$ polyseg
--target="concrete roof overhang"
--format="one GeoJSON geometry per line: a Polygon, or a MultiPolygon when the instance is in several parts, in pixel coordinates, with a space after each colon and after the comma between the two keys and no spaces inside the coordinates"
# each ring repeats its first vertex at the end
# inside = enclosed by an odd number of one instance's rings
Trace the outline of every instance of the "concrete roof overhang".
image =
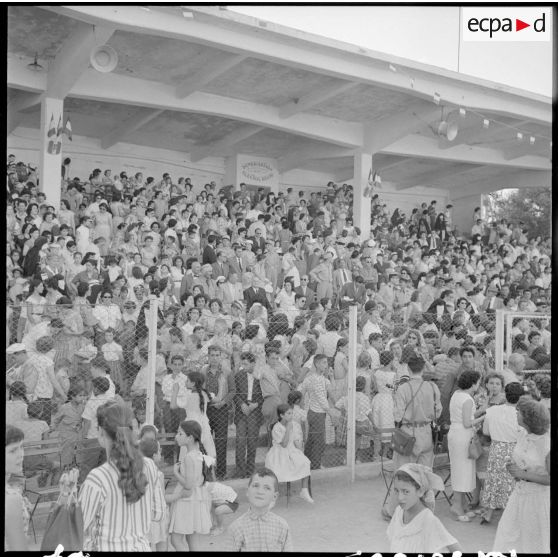
{"type": "Polygon", "coordinates": [[[182,151],[195,163],[209,156],[227,157],[239,152],[278,158],[281,173],[296,168],[327,172],[337,180],[350,180],[353,173],[353,154],[361,150],[374,154],[374,165],[384,180],[403,190],[417,186],[431,186],[455,191],[482,192],[508,187],[550,185],[551,145],[543,139],[530,144],[527,135],[551,138],[552,107],[550,98],[320,37],[209,6],[138,6],[128,5],[14,6],[8,7],[8,134],[20,125],[39,129],[40,101],[45,96],[65,98],[65,112],[71,116],[74,133],[98,139],[103,150],[121,141],[182,151]],[[107,43],[118,52],[118,65],[112,73],[102,74],[89,67],[89,55],[94,46],[107,43]],[[458,121],[459,133],[452,143],[435,134],[443,108],[445,116],[458,121]],[[31,73],[26,67],[36,53],[47,72],[31,73]],[[515,127],[524,131],[524,141],[517,141],[515,127]],[[483,116],[492,120],[489,129],[482,127],[483,116]],[[433,101],[434,92],[440,96],[439,106],[433,101]],[[468,109],[464,118],[459,113],[459,107],[468,109]]]}

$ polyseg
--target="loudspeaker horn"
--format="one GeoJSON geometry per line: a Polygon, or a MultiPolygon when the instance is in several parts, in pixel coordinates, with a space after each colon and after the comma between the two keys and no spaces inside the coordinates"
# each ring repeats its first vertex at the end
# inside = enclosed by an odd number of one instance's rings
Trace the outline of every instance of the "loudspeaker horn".
{"type": "Polygon", "coordinates": [[[111,47],[107,45],[101,45],[101,46],[94,48],[90,56],[90,65],[96,70],[102,73],[107,73],[111,72],[116,68],[118,61],[118,56],[116,51],[111,47]]]}

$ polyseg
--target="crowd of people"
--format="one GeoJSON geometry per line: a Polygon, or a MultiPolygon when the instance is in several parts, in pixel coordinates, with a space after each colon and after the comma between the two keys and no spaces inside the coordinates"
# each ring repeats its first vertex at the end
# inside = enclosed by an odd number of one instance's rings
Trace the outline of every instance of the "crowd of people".
{"type": "MultiPolygon", "coordinates": [[[[485,223],[476,207],[470,231],[458,231],[453,224],[453,207],[423,203],[408,215],[397,209],[390,213],[380,194],[355,201],[351,185],[328,183],[321,192],[270,192],[263,188],[217,188],[214,181],[201,186],[165,173],[161,179],[94,169],[87,180],[64,178],[60,206],[54,208],[38,186],[36,170],[9,157],[7,179],[7,358],[6,451],[21,451],[21,442],[59,437],[62,467],[78,466],[88,550],[124,551],[166,550],[168,536],[175,550],[196,549],[195,534],[222,533],[222,515],[237,510],[236,494],[221,481],[231,477],[249,478],[252,510],[230,527],[234,549],[263,550],[265,542],[249,534],[276,496],[278,483],[302,480],[301,497],[311,504],[310,471],[322,468],[328,445],[347,446],[348,307],[356,304],[358,317],[357,360],[356,461],[393,457],[398,473],[382,513],[391,522],[388,533],[397,551],[412,551],[396,545],[428,545],[419,551],[458,548],[451,535],[411,540],[402,533],[420,516],[424,533],[436,528],[436,518],[423,500],[432,482],[429,472],[437,446],[447,446],[451,464],[452,509],[457,521],[491,523],[494,510],[504,509],[495,544],[495,550],[545,551],[549,544],[549,464],[551,239],[531,236],[520,221],[485,223]],[[154,425],[146,424],[150,300],[158,301],[154,425]],[[501,308],[518,312],[512,323],[510,355],[503,370],[495,370],[495,311],[501,308]],[[174,457],[156,441],[170,434],[181,448],[179,463],[173,468],[174,492],[166,494],[156,457],[162,451],[161,464],[174,457]],[[113,499],[115,507],[133,504],[135,532],[109,514],[98,520],[101,500],[113,499]],[[411,454],[392,453],[390,432],[396,425],[416,439],[411,454]],[[353,203],[371,203],[372,213],[369,235],[353,225],[353,203]],[[267,444],[266,469],[258,469],[257,448],[267,444]],[[479,457],[469,457],[472,438],[482,446],[479,457]],[[234,445],[234,465],[227,462],[234,445]]],[[[282,551],[291,548],[290,535],[282,519],[275,515],[268,526],[283,542],[282,551]]],[[[43,461],[25,460],[26,476],[38,469],[43,483],[50,477],[43,461]]],[[[6,495],[17,491],[7,483],[6,495]]],[[[14,537],[10,546],[23,544],[14,537]]]]}

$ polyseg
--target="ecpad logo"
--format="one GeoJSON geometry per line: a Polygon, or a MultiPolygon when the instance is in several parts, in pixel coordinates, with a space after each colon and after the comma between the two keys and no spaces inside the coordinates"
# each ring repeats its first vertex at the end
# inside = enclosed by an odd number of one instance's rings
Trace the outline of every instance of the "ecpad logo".
{"type": "Polygon", "coordinates": [[[505,41],[509,42],[550,41],[552,33],[552,10],[548,8],[509,7],[503,8],[486,8],[480,7],[462,8],[462,37],[464,41],[505,41]]]}

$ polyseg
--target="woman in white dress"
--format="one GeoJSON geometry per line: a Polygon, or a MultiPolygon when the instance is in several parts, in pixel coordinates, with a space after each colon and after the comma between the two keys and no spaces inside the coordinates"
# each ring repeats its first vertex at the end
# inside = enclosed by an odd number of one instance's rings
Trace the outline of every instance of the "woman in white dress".
{"type": "Polygon", "coordinates": [[[550,466],[549,462],[550,442],[549,428],[550,424],[550,414],[544,405],[524,395],[517,403],[517,413],[518,423],[521,428],[512,456],[512,461],[507,465],[508,472],[515,478],[516,483],[499,523],[493,548],[501,552],[508,552],[512,549],[519,554],[537,555],[550,553],[550,466]]]}
{"type": "Polygon", "coordinates": [[[178,390],[174,391],[171,400],[171,409],[182,404],[186,412],[186,420],[191,421],[195,421],[200,424],[202,430],[201,437],[201,441],[207,454],[215,459],[216,455],[216,450],[214,441],[211,434],[211,430],[207,414],[207,405],[211,398],[207,391],[204,389],[205,377],[199,372],[191,372],[187,374],[186,385],[187,391],[185,395],[177,406],[178,390]]]}
{"type": "Polygon", "coordinates": [[[290,279],[285,279],[283,288],[277,296],[275,300],[278,307],[278,311],[286,315],[289,323],[289,327],[293,327],[295,317],[299,314],[299,310],[296,308],[295,301],[294,282],[290,279]]]}
{"type": "Polygon", "coordinates": [[[476,486],[476,460],[469,458],[468,452],[471,439],[474,433],[476,424],[482,421],[484,417],[474,418],[475,410],[475,404],[473,396],[480,386],[480,374],[475,371],[463,371],[458,380],[458,389],[451,398],[449,407],[451,423],[448,435],[448,447],[451,466],[451,481],[454,494],[451,510],[455,514],[458,521],[469,522],[475,514],[471,511],[466,511],[466,494],[475,490],[476,486]]]}
{"type": "Polygon", "coordinates": [[[302,452],[303,436],[301,426],[297,421],[293,421],[293,408],[287,404],[280,404],[277,408],[277,414],[278,420],[272,428],[272,446],[265,457],[265,467],[271,469],[275,474],[280,482],[288,482],[302,480],[302,486],[300,497],[308,502],[313,503],[308,488],[308,482],[310,475],[310,461],[302,452]]]}

